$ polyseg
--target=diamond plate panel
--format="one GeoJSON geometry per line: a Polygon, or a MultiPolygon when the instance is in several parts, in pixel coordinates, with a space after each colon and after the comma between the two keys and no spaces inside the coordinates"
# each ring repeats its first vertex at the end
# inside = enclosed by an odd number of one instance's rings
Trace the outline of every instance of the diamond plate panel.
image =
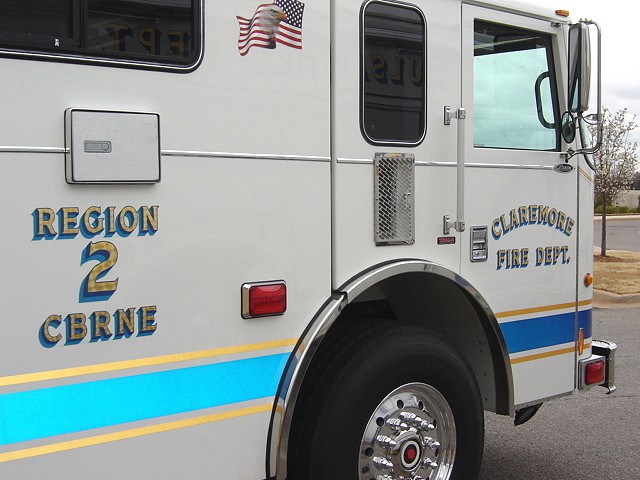
{"type": "Polygon", "coordinates": [[[377,245],[411,244],[415,243],[414,181],[415,159],[413,154],[386,154],[378,153],[374,160],[374,201],[375,207],[374,238],[377,245]]]}

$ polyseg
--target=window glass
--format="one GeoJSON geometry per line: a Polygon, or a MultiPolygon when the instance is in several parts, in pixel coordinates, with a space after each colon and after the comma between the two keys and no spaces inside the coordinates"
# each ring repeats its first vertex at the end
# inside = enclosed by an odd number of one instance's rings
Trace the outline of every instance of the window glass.
{"type": "Polygon", "coordinates": [[[568,43],[569,47],[569,107],[570,111],[575,112],[579,110],[580,92],[580,69],[579,67],[580,59],[578,54],[579,50],[579,38],[580,30],[577,28],[571,28],[569,31],[569,39],[568,43]]]}
{"type": "Polygon", "coordinates": [[[423,139],[426,127],[425,114],[426,87],[425,78],[425,21],[419,10],[403,5],[396,5],[388,3],[372,2],[364,7],[362,25],[363,30],[362,67],[362,96],[361,122],[363,133],[370,143],[393,143],[416,144],[423,139]]]}
{"type": "Polygon", "coordinates": [[[494,24],[476,20],[474,34],[474,146],[479,147],[536,150],[559,150],[560,143],[556,87],[552,57],[550,36],[509,26],[494,24]]]}
{"type": "Polygon", "coordinates": [[[109,59],[121,59],[166,65],[183,65],[195,62],[199,47],[197,43],[199,24],[199,1],[195,0],[1,0],[0,5],[0,48],[13,52],[42,53],[109,59]]]}
{"type": "Polygon", "coordinates": [[[0,31],[4,38],[12,38],[17,41],[43,41],[47,38],[60,38],[64,39],[73,37],[73,0],[1,0],[0,5],[0,31]]]}

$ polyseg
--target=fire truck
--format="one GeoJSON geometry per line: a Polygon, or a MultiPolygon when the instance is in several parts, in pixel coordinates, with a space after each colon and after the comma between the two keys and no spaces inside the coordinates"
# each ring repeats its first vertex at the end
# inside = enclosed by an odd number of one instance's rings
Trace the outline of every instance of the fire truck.
{"type": "Polygon", "coordinates": [[[592,333],[594,139],[588,134],[587,122],[600,122],[600,100],[589,114],[590,90],[599,91],[598,66],[591,81],[591,58],[600,51],[599,27],[591,20],[572,21],[567,13],[504,0],[298,0],[207,2],[200,0],[3,0],[0,4],[0,180],[1,184],[0,363],[0,478],[13,480],[82,478],[284,480],[437,480],[477,478],[482,459],[485,411],[513,417],[517,425],[529,420],[544,402],[596,386],[615,389],[615,346],[592,333]]]}

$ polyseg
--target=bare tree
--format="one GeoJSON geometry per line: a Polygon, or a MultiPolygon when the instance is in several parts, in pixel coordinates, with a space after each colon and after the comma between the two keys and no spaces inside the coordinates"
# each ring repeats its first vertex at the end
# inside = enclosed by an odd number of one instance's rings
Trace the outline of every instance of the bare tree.
{"type": "MultiPolygon", "coordinates": [[[[603,123],[602,146],[594,155],[596,168],[595,181],[595,196],[602,204],[602,222],[601,255],[606,257],[606,226],[607,206],[612,204],[623,190],[627,190],[631,186],[638,161],[636,154],[637,142],[630,141],[629,134],[638,126],[635,122],[635,115],[630,119],[626,108],[613,113],[604,107],[603,112],[603,123]]],[[[591,134],[596,135],[595,128],[591,134]]]]}

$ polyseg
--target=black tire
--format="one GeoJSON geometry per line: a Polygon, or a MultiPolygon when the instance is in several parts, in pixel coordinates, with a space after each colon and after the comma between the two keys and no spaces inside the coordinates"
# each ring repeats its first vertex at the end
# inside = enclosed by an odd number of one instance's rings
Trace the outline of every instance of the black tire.
{"type": "Polygon", "coordinates": [[[422,326],[406,324],[395,321],[373,321],[373,326],[362,324],[358,330],[351,329],[327,339],[316,354],[322,361],[307,377],[297,403],[289,445],[288,480],[375,480],[378,475],[388,479],[420,477],[432,480],[472,480],[477,478],[481,462],[484,437],[484,424],[482,402],[476,380],[466,360],[452,345],[422,326]]]}

